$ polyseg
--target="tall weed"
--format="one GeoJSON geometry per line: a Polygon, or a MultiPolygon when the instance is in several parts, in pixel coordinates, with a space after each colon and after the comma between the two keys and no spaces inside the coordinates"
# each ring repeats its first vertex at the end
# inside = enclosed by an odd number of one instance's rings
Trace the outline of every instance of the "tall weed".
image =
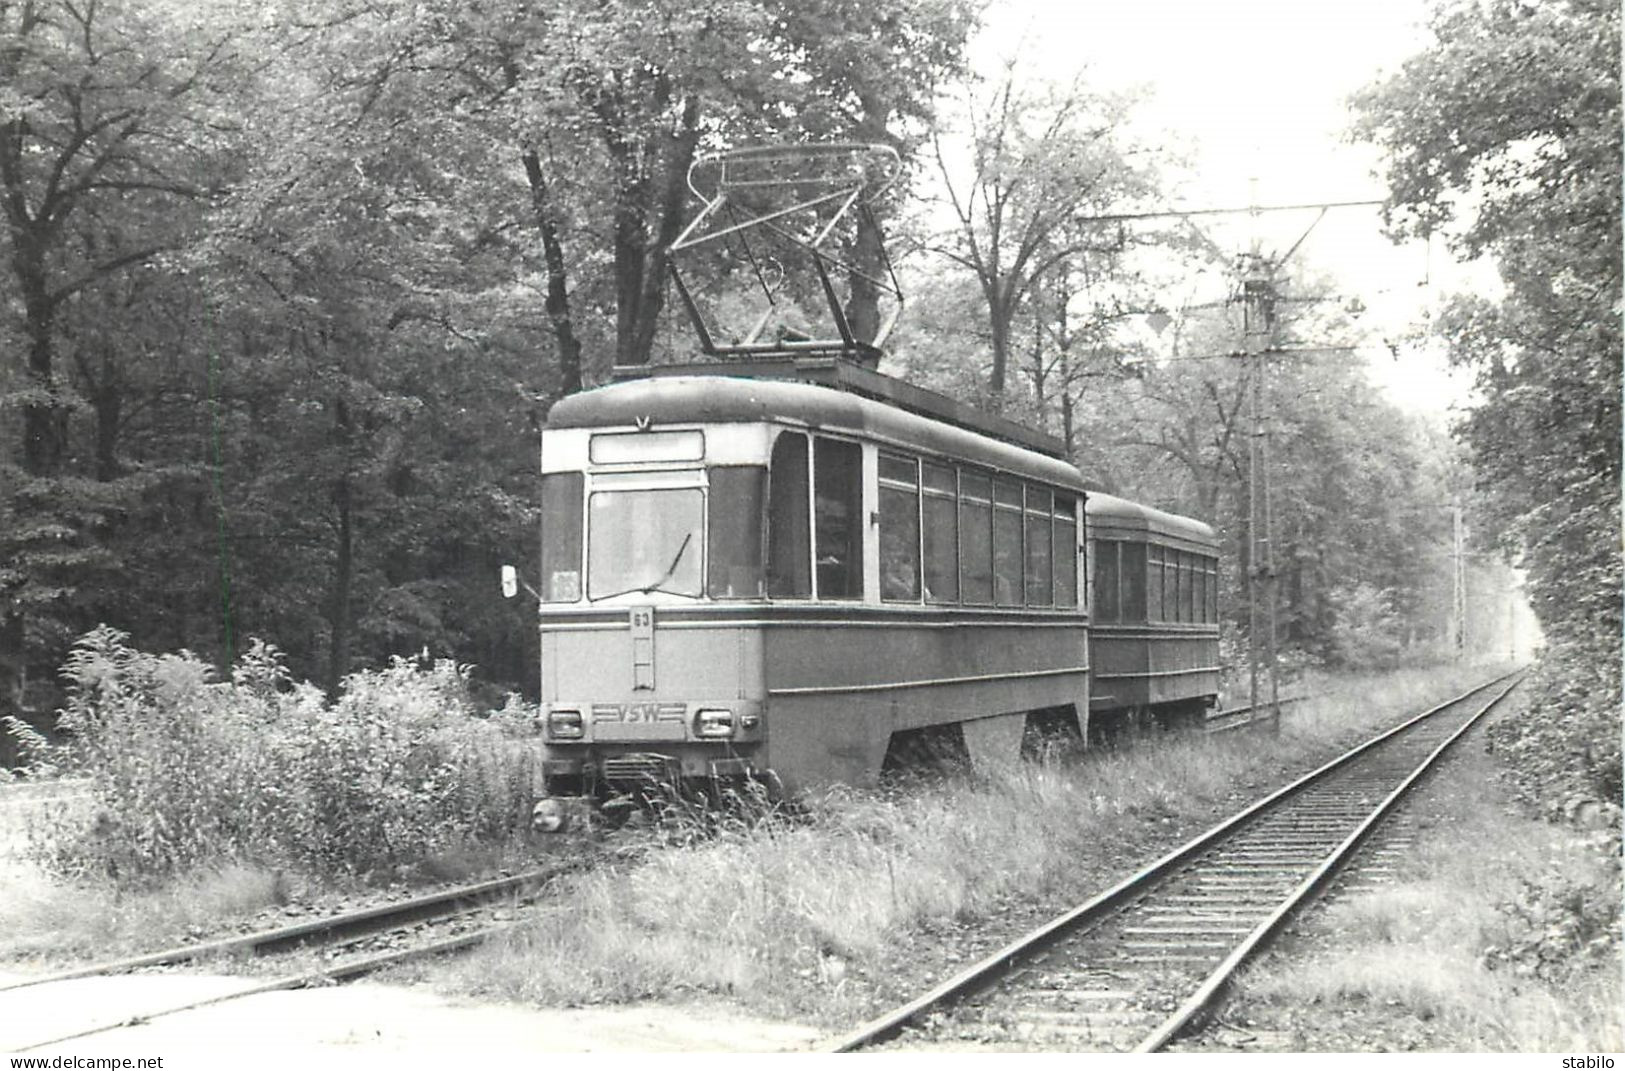
{"type": "Polygon", "coordinates": [[[212,668],[187,652],[157,656],[130,648],[127,635],[103,625],[79,640],[65,667],[69,699],[60,717],[72,762],[91,779],[94,804],[88,822],[62,821],[38,849],[58,872],[107,874],[122,881],[148,879],[227,860],[297,863],[322,873],[361,872],[408,864],[439,850],[506,837],[522,825],[532,805],[534,752],[515,710],[487,720],[476,716],[467,699],[467,669],[445,660],[427,666],[405,660],[345,678],[339,699],[330,705],[313,686],[292,681],[274,647],[256,641],[225,681],[216,680],[212,668]]]}

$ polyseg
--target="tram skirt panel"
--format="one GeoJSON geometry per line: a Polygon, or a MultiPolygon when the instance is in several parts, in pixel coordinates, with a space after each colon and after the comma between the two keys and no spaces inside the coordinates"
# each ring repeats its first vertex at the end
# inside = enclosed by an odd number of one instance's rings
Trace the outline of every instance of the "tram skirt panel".
{"type": "Polygon", "coordinates": [[[961,723],[968,755],[974,768],[980,773],[986,773],[1010,766],[1019,759],[1027,715],[1023,712],[970,720],[961,723]]]}

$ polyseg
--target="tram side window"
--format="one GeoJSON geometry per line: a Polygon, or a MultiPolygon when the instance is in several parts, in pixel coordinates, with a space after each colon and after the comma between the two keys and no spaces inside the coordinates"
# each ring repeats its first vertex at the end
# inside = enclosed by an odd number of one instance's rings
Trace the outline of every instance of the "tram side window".
{"type": "Polygon", "coordinates": [[[1170,576],[1171,583],[1167,593],[1170,600],[1168,621],[1181,622],[1188,620],[1185,614],[1185,603],[1189,579],[1189,575],[1185,552],[1171,549],[1167,551],[1167,562],[1166,569],[1170,576]]]}
{"type": "Polygon", "coordinates": [[[1184,588],[1189,576],[1184,567],[1185,552],[1169,549],[1166,553],[1167,586],[1165,590],[1166,612],[1166,620],[1173,622],[1184,621],[1183,609],[1184,588]]]}
{"type": "Polygon", "coordinates": [[[1218,621],[1218,607],[1217,603],[1218,587],[1218,572],[1216,559],[1206,559],[1206,587],[1205,591],[1206,611],[1206,622],[1215,625],[1218,621]]]}
{"type": "Polygon", "coordinates": [[[1102,622],[1119,621],[1121,614],[1121,602],[1119,598],[1119,560],[1122,543],[1115,541],[1096,541],[1094,545],[1095,555],[1095,620],[1102,622]]]}
{"type": "Polygon", "coordinates": [[[1167,548],[1162,548],[1162,621],[1178,621],[1180,617],[1180,553],[1167,548]]]}
{"type": "Polygon", "coordinates": [[[1023,557],[1022,486],[1019,482],[999,479],[994,481],[994,529],[993,538],[994,562],[995,604],[1002,606],[1020,606],[1023,600],[1023,557]]]}
{"type": "Polygon", "coordinates": [[[814,453],[814,528],[816,552],[817,596],[822,599],[860,599],[863,593],[862,508],[862,481],[861,448],[855,443],[817,438],[814,453]]]}
{"type": "Polygon", "coordinates": [[[762,548],[763,494],[767,471],[760,466],[713,467],[709,472],[708,531],[708,594],[713,598],[759,598],[763,593],[762,548]]]}
{"type": "Polygon", "coordinates": [[[1147,590],[1148,574],[1147,545],[1139,542],[1124,542],[1121,546],[1122,559],[1120,568],[1122,617],[1125,621],[1146,622],[1148,609],[1147,590]]]}
{"type": "Polygon", "coordinates": [[[1147,545],[1146,598],[1148,615],[1146,619],[1154,622],[1163,620],[1164,550],[1161,546],[1147,545]]]}
{"type": "Polygon", "coordinates": [[[544,602],[576,602],[581,596],[582,538],[582,502],[584,479],[581,472],[569,472],[543,475],[541,491],[542,520],[541,571],[544,602]]]}
{"type": "Polygon", "coordinates": [[[1026,516],[1025,521],[1025,575],[1026,603],[1030,606],[1048,606],[1053,604],[1053,563],[1052,530],[1053,494],[1046,488],[1027,485],[1025,489],[1026,516]]]}
{"type": "Polygon", "coordinates": [[[964,603],[989,604],[993,602],[991,485],[989,477],[984,474],[962,472],[960,482],[960,567],[961,592],[964,603]]]}
{"type": "Polygon", "coordinates": [[[1182,557],[1182,600],[1181,604],[1182,620],[1193,623],[1201,621],[1200,607],[1202,601],[1197,593],[1201,576],[1199,559],[1193,553],[1184,553],[1182,557]]]}
{"type": "Polygon", "coordinates": [[[1077,606],[1077,582],[1078,578],[1075,500],[1069,497],[1057,496],[1055,500],[1054,555],[1055,587],[1055,606],[1065,608],[1077,606]]]}
{"type": "Polygon", "coordinates": [[[923,544],[925,597],[928,602],[956,602],[959,597],[958,555],[958,511],[956,503],[956,476],[954,468],[926,463],[922,463],[923,485],[923,544]]]}
{"type": "Polygon", "coordinates": [[[775,597],[808,597],[811,593],[811,568],[807,437],[798,433],[787,432],[779,434],[771,457],[768,516],[768,595],[775,597]]]}
{"type": "Polygon", "coordinates": [[[882,454],[879,458],[880,564],[881,598],[893,601],[917,601],[920,596],[920,502],[916,460],[882,454]]]}
{"type": "Polygon", "coordinates": [[[1173,604],[1168,607],[1168,621],[1190,621],[1185,615],[1185,597],[1191,582],[1191,571],[1185,560],[1185,551],[1168,551],[1168,570],[1173,578],[1173,586],[1167,589],[1173,604]]]}

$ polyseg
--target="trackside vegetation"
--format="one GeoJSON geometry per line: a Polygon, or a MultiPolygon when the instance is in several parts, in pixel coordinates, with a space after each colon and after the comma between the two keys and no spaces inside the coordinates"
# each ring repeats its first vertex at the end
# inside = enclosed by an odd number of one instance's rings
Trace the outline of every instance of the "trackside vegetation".
{"type": "MultiPolygon", "coordinates": [[[[1118,749],[1049,753],[1038,761],[879,791],[842,790],[811,802],[806,820],[741,824],[702,841],[674,833],[683,846],[569,879],[527,925],[447,970],[457,990],[540,1004],[615,1002],[703,994],[727,995],[763,1013],[799,1015],[834,1027],[937,982],[957,961],[923,969],[910,952],[959,929],[995,930],[1010,912],[1033,923],[1102,889],[1253,798],[1256,786],[1306,771],[1371,730],[1461,691],[1485,670],[1454,667],[1343,681],[1346,690],[1292,712],[1267,748],[1250,733],[1166,736],[1118,749]]],[[[1323,697],[1338,682],[1319,681],[1323,697]]]]}
{"type": "Polygon", "coordinates": [[[293,682],[275,648],[257,642],[239,659],[227,680],[190,653],[152,654],[133,649],[124,633],[102,626],[81,638],[64,668],[68,697],[58,722],[71,745],[52,749],[19,728],[34,759],[89,778],[89,809],[72,808],[34,833],[34,853],[51,871],[67,876],[108,878],[136,887],[207,866],[285,866],[316,875],[357,875],[420,864],[426,858],[470,844],[504,842],[529,819],[534,752],[530,716],[517,706],[479,716],[469,700],[468,670],[450,661],[395,660],[385,668],[348,675],[334,702],[311,684],[293,682]]]}
{"type": "Polygon", "coordinates": [[[1528,718],[1539,693],[1519,691],[1491,731],[1491,746],[1463,749],[1406,814],[1415,845],[1390,881],[1349,891],[1308,917],[1299,934],[1249,972],[1223,1018],[1236,1028],[1217,1032],[1232,1044],[1250,1034],[1249,1047],[1287,1050],[1363,1048],[1522,1051],[1618,1051],[1623,1039],[1620,994],[1621,903],[1619,815],[1617,809],[1556,825],[1520,797],[1521,773],[1508,778],[1500,728],[1528,718]]]}

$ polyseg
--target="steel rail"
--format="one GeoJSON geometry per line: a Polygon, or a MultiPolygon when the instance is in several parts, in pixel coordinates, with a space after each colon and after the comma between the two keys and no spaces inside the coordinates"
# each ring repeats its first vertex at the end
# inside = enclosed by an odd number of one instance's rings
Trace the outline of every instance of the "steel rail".
{"type": "Polygon", "coordinates": [[[1213,970],[1184,1003],[1135,1047],[1134,1052],[1155,1052],[1162,1048],[1217,1001],[1241,966],[1324,886],[1336,871],[1344,865],[1375,828],[1436,764],[1443,754],[1503,700],[1521,680],[1513,680],[1440,744],[1358,824],[1356,828],[1280,903],[1270,915],[1241,940],[1219,966],[1213,970]]]}
{"type": "MultiPolygon", "coordinates": [[[[1215,710],[1206,715],[1209,721],[1233,717],[1237,715],[1255,713],[1255,708],[1246,704],[1215,710]]],[[[1309,694],[1301,694],[1289,696],[1282,696],[1277,701],[1277,705],[1284,706],[1306,701],[1317,697],[1309,694]]],[[[1267,708],[1270,703],[1261,703],[1260,708],[1267,708]]]]}
{"type": "Polygon", "coordinates": [[[246,988],[183,1004],[140,1012],[135,1015],[94,1025],[68,1034],[31,1042],[17,1047],[12,1051],[27,1052],[145,1023],[155,1019],[262,994],[351,979],[403,963],[470,948],[512,928],[512,923],[483,929],[415,947],[367,956],[251,985],[246,988]]]}
{"type": "Polygon", "coordinates": [[[1224,820],[1096,896],[1031,931],[967,967],[916,998],[877,1017],[820,1047],[819,1052],[850,1052],[892,1037],[924,1012],[992,984],[999,973],[1077,929],[1101,920],[1116,908],[1226,838],[1242,826],[1418,724],[1519,674],[1515,671],[1476,686],[1386,730],[1224,820]]]}
{"type": "Polygon", "coordinates": [[[531,886],[542,886],[562,875],[581,869],[585,863],[572,863],[457,887],[405,900],[383,904],[236,937],[177,946],[141,955],[16,980],[0,986],[0,992],[101,975],[125,973],[146,967],[163,966],[238,953],[263,954],[274,949],[311,944],[335,944],[423,921],[444,919],[477,910],[495,900],[531,886]]]}
{"type": "Polygon", "coordinates": [[[18,806],[62,800],[83,798],[87,796],[92,782],[90,778],[75,777],[33,781],[18,781],[0,782],[0,806],[18,806]]]}

